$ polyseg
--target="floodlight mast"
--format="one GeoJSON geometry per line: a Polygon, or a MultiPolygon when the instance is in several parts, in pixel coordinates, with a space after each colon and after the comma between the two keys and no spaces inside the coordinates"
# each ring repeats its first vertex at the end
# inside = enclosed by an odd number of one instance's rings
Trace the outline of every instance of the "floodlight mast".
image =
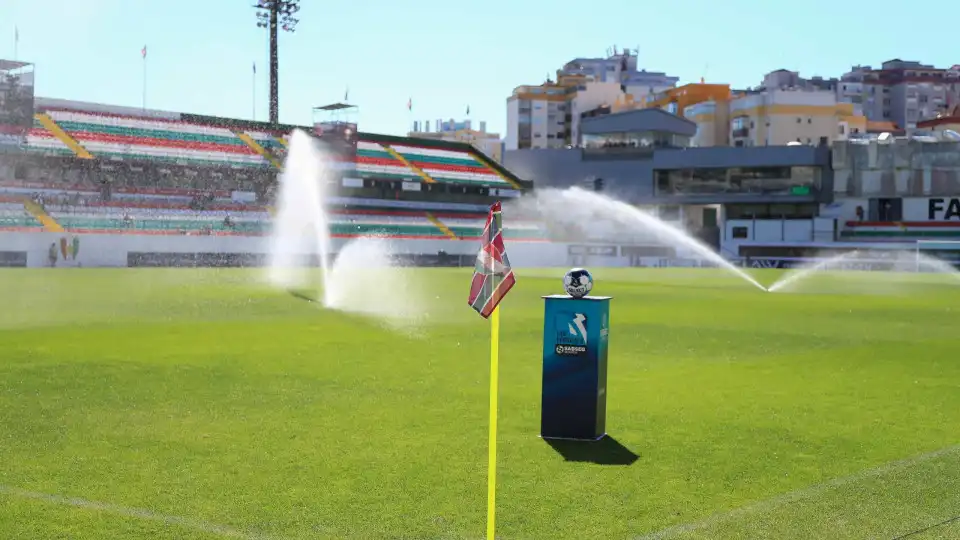
{"type": "Polygon", "coordinates": [[[270,85],[269,122],[275,125],[279,123],[278,58],[278,29],[293,33],[300,20],[293,16],[300,10],[299,0],[259,0],[253,7],[258,10],[256,14],[258,27],[267,29],[269,33],[270,51],[270,67],[269,71],[270,85]]]}

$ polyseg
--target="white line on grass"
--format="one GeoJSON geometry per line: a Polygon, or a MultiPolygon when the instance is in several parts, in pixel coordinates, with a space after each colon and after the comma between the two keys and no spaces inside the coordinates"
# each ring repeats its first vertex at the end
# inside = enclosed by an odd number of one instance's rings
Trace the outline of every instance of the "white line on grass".
{"type": "Polygon", "coordinates": [[[158,522],[190,529],[214,535],[245,540],[265,540],[264,536],[252,535],[229,527],[182,517],[159,514],[148,510],[121,506],[114,504],[52,494],[29,491],[7,486],[0,485],[0,495],[36,500],[47,503],[79,508],[87,510],[103,512],[126,517],[158,522]]]}
{"type": "Polygon", "coordinates": [[[921,463],[960,451],[960,444],[931,452],[910,457],[902,460],[892,461],[875,468],[865,470],[849,476],[837,478],[829,481],[786,493],[726,512],[712,515],[704,519],[673,526],[642,536],[635,537],[635,540],[662,540],[675,537],[682,534],[689,533],[747,515],[769,511],[788,504],[811,498],[829,490],[862,480],[905,469],[921,463]]]}

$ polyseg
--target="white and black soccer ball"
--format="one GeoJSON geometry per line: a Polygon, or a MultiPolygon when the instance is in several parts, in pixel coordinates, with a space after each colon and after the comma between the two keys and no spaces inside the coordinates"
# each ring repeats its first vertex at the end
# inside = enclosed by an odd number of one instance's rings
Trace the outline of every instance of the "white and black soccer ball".
{"type": "Polygon", "coordinates": [[[588,270],[581,268],[575,268],[568,271],[563,278],[564,289],[567,294],[575,298],[581,298],[589,294],[593,286],[593,280],[592,276],[588,270]]]}

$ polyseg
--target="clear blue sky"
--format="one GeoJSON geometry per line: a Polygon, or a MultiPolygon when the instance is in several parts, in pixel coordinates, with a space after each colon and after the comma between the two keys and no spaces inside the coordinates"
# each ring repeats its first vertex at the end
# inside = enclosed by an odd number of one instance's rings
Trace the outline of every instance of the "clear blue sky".
{"type": "MultiPolygon", "coordinates": [[[[577,2],[569,0],[488,0],[483,2],[424,0],[302,0],[298,32],[281,36],[280,112],[283,123],[310,123],[312,107],[340,100],[349,85],[351,101],[360,106],[360,130],[393,134],[405,133],[413,120],[462,119],[469,104],[473,121],[488,120],[488,129],[502,131],[505,124],[505,99],[516,85],[539,83],[567,60],[579,56],[602,56],[610,45],[640,47],[640,66],[680,77],[682,83],[705,79],[740,86],[756,85],[764,73],[783,67],[806,75],[838,76],[854,64],[876,65],[890,58],[918,60],[944,67],[960,62],[960,43],[953,30],[960,15],[958,0],[930,0],[915,14],[908,3],[880,0],[866,4],[849,1],[700,0],[577,2]],[[407,98],[413,99],[413,113],[407,111],[407,98]]],[[[267,119],[267,40],[265,31],[256,27],[252,0],[0,0],[0,57],[13,57],[15,26],[19,28],[19,58],[37,64],[37,95],[132,106],[141,105],[143,63],[139,51],[147,44],[147,107],[241,118],[253,116],[252,62],[257,61],[257,119],[267,119]]]]}

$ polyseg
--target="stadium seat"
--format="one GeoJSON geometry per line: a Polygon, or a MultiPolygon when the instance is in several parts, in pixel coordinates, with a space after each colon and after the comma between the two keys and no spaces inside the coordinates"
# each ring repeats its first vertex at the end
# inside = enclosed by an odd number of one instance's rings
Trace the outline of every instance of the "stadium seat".
{"type": "Polygon", "coordinates": [[[512,189],[512,186],[484,164],[480,162],[467,151],[457,151],[409,146],[393,145],[392,148],[415,166],[420,168],[433,178],[439,182],[466,185],[477,185],[512,189]]]}
{"type": "Polygon", "coordinates": [[[46,155],[69,156],[75,155],[62,141],[58,139],[35,120],[33,128],[27,133],[25,150],[32,153],[37,153],[46,155]]]}
{"type": "Polygon", "coordinates": [[[195,124],[165,119],[152,119],[74,111],[48,110],[48,114],[63,129],[94,155],[101,158],[126,158],[165,161],[187,164],[229,165],[243,167],[269,167],[270,163],[247,146],[229,129],[195,124]]]}
{"type": "Polygon", "coordinates": [[[22,203],[16,202],[0,202],[0,230],[21,230],[25,229],[34,230],[42,230],[42,224],[32,215],[26,211],[22,203]]]}
{"type": "Polygon", "coordinates": [[[374,176],[380,178],[388,178],[400,180],[419,181],[419,176],[402,162],[385,150],[380,144],[367,141],[357,141],[356,172],[362,176],[374,176]]]}

